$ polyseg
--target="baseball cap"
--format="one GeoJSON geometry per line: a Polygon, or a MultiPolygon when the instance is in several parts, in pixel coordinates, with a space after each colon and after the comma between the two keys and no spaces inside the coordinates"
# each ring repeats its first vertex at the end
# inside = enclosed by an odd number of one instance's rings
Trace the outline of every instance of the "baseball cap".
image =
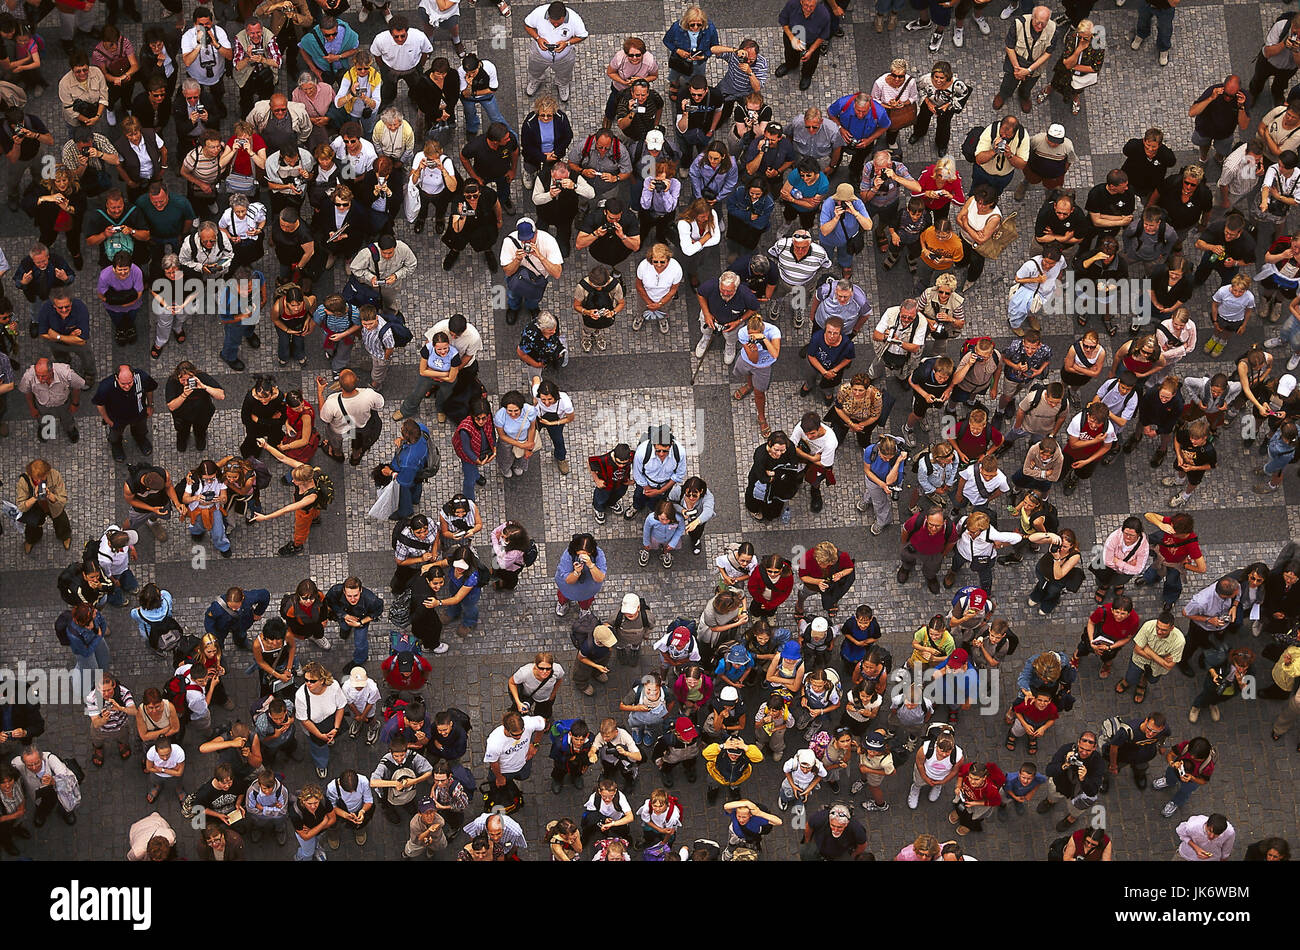
{"type": "Polygon", "coordinates": [[[652,151],[657,151],[663,148],[665,143],[665,137],[663,132],[656,129],[647,132],[645,139],[646,148],[652,151]]]}
{"type": "Polygon", "coordinates": [[[602,624],[595,627],[593,634],[593,639],[599,646],[608,648],[613,646],[618,642],[611,627],[605,624],[602,624]]]}
{"type": "Polygon", "coordinates": [[[369,679],[365,667],[357,666],[350,671],[349,684],[357,689],[364,688],[369,679]]]}
{"type": "Polygon", "coordinates": [[[436,812],[437,808],[433,798],[426,796],[418,801],[417,809],[419,813],[426,814],[436,812]]]}
{"type": "Polygon", "coordinates": [[[811,630],[816,633],[825,633],[828,629],[828,622],[826,618],[822,617],[816,617],[811,624],[811,630]]]}
{"type": "Polygon", "coordinates": [[[1279,379],[1276,392],[1280,397],[1285,398],[1289,397],[1296,389],[1297,385],[1296,377],[1290,374],[1286,374],[1279,379]]]}
{"type": "Polygon", "coordinates": [[[689,629],[684,626],[677,626],[672,632],[670,639],[670,647],[677,650],[684,650],[690,645],[691,637],[689,629]]]}
{"type": "Polygon", "coordinates": [[[683,716],[676,719],[674,725],[674,730],[679,738],[684,742],[691,742],[698,738],[698,731],[691,719],[688,717],[683,716]]]}
{"type": "Polygon", "coordinates": [[[799,750],[796,757],[798,764],[802,766],[813,766],[816,761],[816,755],[809,749],[799,750]]]}
{"type": "Polygon", "coordinates": [[[968,652],[964,649],[958,648],[950,656],[946,665],[954,668],[964,666],[969,658],[968,652]]]}
{"type": "Polygon", "coordinates": [[[531,220],[526,218],[521,218],[517,223],[517,231],[519,238],[525,241],[531,240],[535,236],[536,232],[535,226],[531,220]]]}
{"type": "Polygon", "coordinates": [[[735,687],[729,686],[721,688],[719,695],[722,702],[736,702],[739,698],[739,694],[735,687]]]}
{"type": "Polygon", "coordinates": [[[1059,123],[1055,123],[1050,125],[1047,131],[1047,136],[1048,140],[1054,143],[1059,143],[1063,142],[1066,136],[1066,131],[1063,125],[1059,123]]]}
{"type": "Polygon", "coordinates": [[[798,642],[791,640],[782,645],[780,655],[782,659],[797,659],[801,657],[802,653],[801,647],[798,642]]]}
{"type": "Polygon", "coordinates": [[[621,613],[628,615],[633,615],[639,610],[640,604],[640,597],[634,593],[629,592],[622,597],[621,608],[621,613]]]}
{"type": "Polygon", "coordinates": [[[882,751],[888,746],[885,737],[881,733],[872,731],[868,733],[859,740],[862,748],[874,753],[882,751]]]}

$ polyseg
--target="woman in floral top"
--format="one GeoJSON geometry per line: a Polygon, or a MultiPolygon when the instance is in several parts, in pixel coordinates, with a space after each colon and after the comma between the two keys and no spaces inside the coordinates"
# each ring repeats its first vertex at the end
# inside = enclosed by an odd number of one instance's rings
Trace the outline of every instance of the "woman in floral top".
{"type": "Polygon", "coordinates": [[[970,86],[963,80],[956,78],[951,64],[945,61],[937,61],[928,76],[918,79],[917,84],[921,99],[909,143],[915,143],[927,136],[932,118],[936,124],[936,151],[941,155],[946,154],[950,140],[953,117],[962,112],[972,93],[970,86]]]}
{"type": "Polygon", "coordinates": [[[1036,99],[1041,102],[1047,99],[1054,89],[1071,105],[1072,114],[1079,114],[1081,89],[1096,83],[1104,58],[1105,48],[1094,43],[1094,26],[1091,20],[1084,19],[1075,27],[1068,30],[1060,47],[1062,55],[1055,68],[1049,85],[1038,93],[1036,99]]]}
{"type": "Polygon", "coordinates": [[[840,444],[844,444],[849,430],[854,431],[859,447],[865,448],[871,443],[872,433],[883,412],[883,399],[880,391],[875,387],[867,374],[858,373],[848,382],[841,384],[835,398],[833,406],[824,419],[835,433],[840,444]]]}

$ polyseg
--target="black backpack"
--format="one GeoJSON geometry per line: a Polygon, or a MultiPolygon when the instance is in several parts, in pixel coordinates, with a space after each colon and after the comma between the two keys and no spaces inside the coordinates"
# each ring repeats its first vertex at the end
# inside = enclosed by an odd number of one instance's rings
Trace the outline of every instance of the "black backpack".
{"type": "Polygon", "coordinates": [[[151,621],[140,615],[139,620],[147,629],[147,640],[151,649],[157,652],[162,653],[177,649],[184,636],[184,628],[172,615],[168,614],[156,621],[151,621]]]}
{"type": "Polygon", "coordinates": [[[578,617],[573,624],[570,631],[570,639],[573,646],[580,651],[590,638],[599,622],[592,614],[578,617]]]}
{"type": "Polygon", "coordinates": [[[973,165],[976,164],[976,149],[980,138],[988,126],[973,126],[968,132],[963,141],[961,148],[961,156],[973,165]]]}
{"type": "Polygon", "coordinates": [[[465,712],[457,707],[452,706],[445,710],[452,718],[455,724],[459,726],[467,734],[471,732],[473,727],[470,716],[465,712]]]}
{"type": "Polygon", "coordinates": [[[72,615],[70,611],[65,610],[59,614],[55,621],[54,628],[56,638],[61,645],[66,646],[70,646],[70,641],[68,633],[68,624],[70,623],[72,615]]]}
{"type": "Polygon", "coordinates": [[[81,573],[81,563],[73,563],[59,573],[57,580],[57,587],[63,601],[72,607],[81,603],[79,592],[82,578],[81,573]]]}

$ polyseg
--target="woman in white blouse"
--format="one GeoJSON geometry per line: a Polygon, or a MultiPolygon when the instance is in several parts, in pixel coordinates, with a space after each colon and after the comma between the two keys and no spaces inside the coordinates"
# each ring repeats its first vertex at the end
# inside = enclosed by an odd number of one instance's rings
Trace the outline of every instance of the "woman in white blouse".
{"type": "Polygon", "coordinates": [[[230,206],[220,218],[218,224],[221,231],[231,242],[234,250],[232,269],[244,266],[251,266],[261,259],[264,251],[264,228],[266,220],[266,208],[262,203],[250,201],[245,195],[237,194],[230,196],[230,206]]]}
{"type": "Polygon", "coordinates": [[[888,110],[890,126],[886,134],[885,146],[892,149],[897,146],[898,133],[913,123],[916,118],[920,95],[916,80],[910,75],[908,61],[900,58],[892,61],[889,71],[881,75],[872,86],[871,96],[888,110]]]}
{"type": "Polygon", "coordinates": [[[722,241],[717,214],[704,198],[696,198],[681,214],[677,223],[679,243],[682,254],[682,264],[692,288],[697,290],[700,284],[699,272],[702,261],[702,252],[707,248],[716,247],[722,241]]]}

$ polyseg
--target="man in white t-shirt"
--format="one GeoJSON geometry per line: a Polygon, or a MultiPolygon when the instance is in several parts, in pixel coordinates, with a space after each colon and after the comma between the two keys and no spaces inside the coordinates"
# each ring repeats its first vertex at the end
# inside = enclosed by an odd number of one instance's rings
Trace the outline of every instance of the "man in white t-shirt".
{"type": "Polygon", "coordinates": [[[410,92],[412,82],[422,73],[425,62],[433,50],[431,42],[423,31],[411,27],[405,14],[395,14],[388,22],[388,29],[376,35],[370,46],[370,52],[380,66],[382,76],[380,109],[385,109],[396,99],[399,80],[406,80],[410,92]]]}
{"type": "Polygon", "coordinates": [[[911,358],[920,353],[926,338],[927,322],[919,318],[919,303],[914,297],[903,301],[899,306],[888,308],[883,314],[872,335],[873,342],[886,344],[880,355],[881,362],[889,369],[895,372],[897,378],[904,381],[908,378],[906,368],[911,358]]]}
{"type": "Polygon", "coordinates": [[[974,462],[959,473],[959,505],[968,504],[974,508],[989,511],[994,499],[1011,492],[1010,485],[1005,475],[999,468],[995,458],[989,456],[974,462]]]}
{"type": "Polygon", "coordinates": [[[633,317],[632,330],[639,330],[647,320],[657,320],[661,334],[669,333],[667,308],[676,297],[684,275],[681,265],[673,259],[672,250],[665,244],[655,244],[649,249],[644,260],[638,265],[635,275],[635,288],[643,303],[644,309],[633,317]]]}
{"type": "Polygon", "coordinates": [[[341,457],[344,439],[352,439],[350,463],[356,465],[378,437],[382,428],[377,413],[386,404],[383,395],[368,387],[359,387],[356,373],[346,368],[339,375],[340,392],[327,395],[323,376],[317,379],[319,419],[327,425],[326,438],[332,452],[341,457]]]}
{"type": "Polygon", "coordinates": [[[460,0],[420,0],[418,9],[423,16],[431,31],[435,29],[445,29],[458,56],[465,52],[459,29],[460,9],[460,0]]]}
{"type": "Polygon", "coordinates": [[[214,105],[214,117],[223,120],[227,112],[222,100],[221,87],[227,63],[233,60],[234,51],[233,44],[224,29],[215,25],[211,9],[205,6],[197,6],[193,16],[193,26],[181,36],[180,57],[188,75],[211,92],[214,105]]]}
{"type": "Polygon", "coordinates": [[[511,780],[517,782],[525,780],[531,775],[531,761],[540,747],[541,739],[547,728],[547,721],[542,716],[523,716],[512,710],[503,716],[502,723],[488,737],[483,762],[491,770],[493,783],[498,787],[503,787],[511,780]]]}
{"type": "Polygon", "coordinates": [[[783,769],[784,775],[779,789],[778,806],[782,812],[788,810],[792,802],[808,803],[812,793],[820,782],[827,777],[826,769],[811,749],[803,749],[784,763],[783,769]]]}
{"type": "Polygon", "coordinates": [[[145,771],[149,774],[151,785],[148,801],[154,803],[164,788],[169,785],[175,789],[179,800],[184,803],[185,793],[182,780],[185,769],[186,754],[181,746],[164,737],[159,739],[146,753],[145,771]]]}
{"type": "MultiPolygon", "coordinates": [[[[804,477],[810,486],[810,511],[815,514],[823,510],[824,502],[820,487],[821,483],[834,484],[833,464],[838,444],[838,438],[830,427],[824,424],[820,414],[810,411],[803,415],[800,422],[789,435],[798,458],[807,463],[804,477]]],[[[782,516],[782,523],[788,523],[791,509],[787,506],[782,516]]]]}
{"type": "Polygon", "coordinates": [[[364,667],[358,665],[351,670],[348,679],[339,684],[348,703],[345,713],[351,720],[348,729],[348,738],[354,738],[359,734],[363,724],[366,728],[365,742],[372,744],[377,740],[382,722],[382,718],[379,714],[379,707],[381,696],[378,686],[368,675],[364,667]]]}
{"type": "Polygon", "coordinates": [[[526,97],[535,95],[547,70],[551,69],[558,87],[561,101],[567,102],[570,97],[570,87],[576,62],[576,46],[588,37],[588,32],[580,16],[559,0],[555,0],[547,5],[538,6],[525,18],[524,27],[532,41],[528,44],[526,97]]]}
{"type": "Polygon", "coordinates": [[[548,284],[562,276],[563,255],[555,238],[546,230],[538,229],[531,218],[519,218],[515,229],[503,241],[498,261],[506,278],[507,324],[513,325],[518,321],[520,310],[527,308],[535,319],[540,310],[542,298],[548,284]]]}

